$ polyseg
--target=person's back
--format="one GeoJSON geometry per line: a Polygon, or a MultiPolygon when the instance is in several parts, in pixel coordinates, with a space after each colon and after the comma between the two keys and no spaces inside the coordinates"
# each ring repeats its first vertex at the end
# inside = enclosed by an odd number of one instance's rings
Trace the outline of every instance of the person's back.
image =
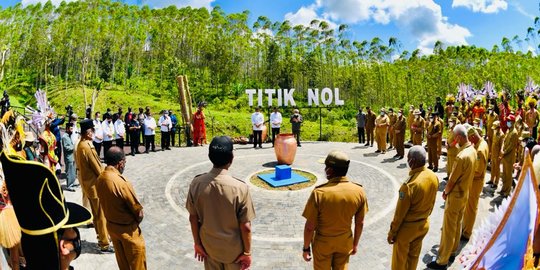
{"type": "Polygon", "coordinates": [[[213,165],[210,172],[196,176],[191,183],[186,203],[186,207],[189,213],[189,219],[194,241],[195,257],[204,262],[206,269],[244,269],[248,269],[251,264],[251,222],[255,217],[255,212],[248,187],[244,182],[234,178],[228,174],[228,169],[231,165],[233,160],[233,142],[229,137],[221,136],[213,139],[209,147],[209,157],[213,165]]]}
{"type": "Polygon", "coordinates": [[[364,206],[366,199],[366,195],[363,188],[360,185],[350,182],[347,177],[333,178],[327,183],[317,187],[313,192],[318,205],[318,216],[317,235],[333,237],[351,233],[351,225],[354,215],[364,206]]]}

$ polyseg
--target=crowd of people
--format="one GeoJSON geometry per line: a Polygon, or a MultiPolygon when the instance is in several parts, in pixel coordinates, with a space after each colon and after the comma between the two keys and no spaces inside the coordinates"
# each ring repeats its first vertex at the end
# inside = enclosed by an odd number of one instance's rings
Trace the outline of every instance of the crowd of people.
{"type": "MultiPolygon", "coordinates": [[[[409,176],[400,188],[396,210],[387,235],[387,242],[393,246],[392,269],[416,269],[423,239],[429,230],[429,217],[433,209],[439,186],[438,171],[444,143],[447,155],[445,184],[442,194],[445,204],[441,240],[436,259],[426,265],[432,269],[445,269],[455,260],[460,242],[467,241],[472,235],[477,213],[479,199],[485,184],[494,192],[502,185],[500,192],[502,197],[508,197],[523,163],[524,148],[537,153],[540,149],[536,142],[537,129],[540,119],[535,95],[516,94],[517,107],[513,110],[509,104],[511,96],[503,91],[499,105],[496,99],[480,97],[471,100],[461,99],[457,105],[453,96],[447,97],[446,107],[438,97],[433,105],[424,110],[422,103],[417,109],[411,105],[406,116],[403,109],[394,110],[381,108],[377,116],[369,106],[364,113],[360,108],[357,116],[358,142],[366,147],[377,146],[376,153],[383,154],[396,149],[395,160],[404,159],[406,135],[409,131],[407,162],[410,169],[409,176]],[[485,182],[488,168],[492,171],[489,181],[485,182]]],[[[83,203],[92,214],[91,222],[96,233],[100,253],[115,253],[119,269],[146,269],[145,242],[139,226],[144,216],[142,207],[131,184],[122,173],[126,165],[125,146],[130,145],[129,155],[138,154],[142,143],[146,152],[155,151],[154,138],[158,126],[161,133],[161,151],[169,150],[174,144],[177,125],[176,116],[169,110],[162,111],[157,122],[148,106],[135,115],[129,107],[127,113],[106,111],[103,116],[97,111],[92,119],[87,109],[86,119],[79,122],[75,113],[63,117],[49,116],[43,123],[43,131],[38,134],[19,128],[10,145],[9,155],[22,159],[42,162],[52,174],[58,173],[59,159],[63,158],[66,175],[66,190],[74,191],[78,182],[82,186],[83,203]],[[60,126],[65,123],[65,133],[60,133],[60,126]],[[102,166],[101,155],[102,150],[106,166],[102,166]]],[[[208,156],[214,167],[207,173],[196,176],[191,183],[186,203],[194,242],[195,257],[204,263],[206,269],[248,269],[251,264],[251,222],[256,216],[247,184],[230,176],[228,171],[234,159],[232,138],[224,136],[214,137],[209,146],[208,156]]],[[[314,269],[342,269],[347,266],[350,255],[356,254],[368,208],[367,196],[363,188],[347,177],[350,159],[343,151],[332,151],[326,156],[324,170],[328,182],[314,188],[302,214],[306,220],[304,228],[303,258],[307,261],[314,260],[314,269]]],[[[204,104],[200,104],[193,118],[194,146],[206,144],[204,104]]],[[[58,256],[67,256],[65,241],[70,241],[74,251],[78,240],[80,253],[80,233],[71,226],[55,230],[61,240],[58,256]]],[[[262,148],[262,135],[265,123],[261,108],[257,107],[251,117],[254,148],[262,148]]],[[[274,107],[269,120],[273,143],[282,126],[283,118],[278,108],[274,107]]],[[[289,119],[299,147],[302,117],[296,108],[289,119]]],[[[21,254],[28,258],[28,266],[39,262],[23,237],[21,254]]],[[[15,196],[13,201],[16,211],[21,199],[15,196]]],[[[90,222],[89,217],[78,221],[78,225],[90,222]]],[[[10,163],[12,158],[4,157],[0,161],[10,163]]],[[[9,172],[5,178],[9,183],[9,172]]]]}

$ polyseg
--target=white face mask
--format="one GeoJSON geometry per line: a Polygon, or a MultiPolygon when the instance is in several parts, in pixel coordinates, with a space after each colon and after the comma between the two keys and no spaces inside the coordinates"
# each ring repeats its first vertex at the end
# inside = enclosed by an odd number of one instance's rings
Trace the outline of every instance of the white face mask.
{"type": "Polygon", "coordinates": [[[401,117],[402,115],[402,113],[398,113],[398,117],[401,117]]]}
{"type": "Polygon", "coordinates": [[[460,148],[462,146],[458,143],[457,143],[454,145],[458,148],[460,148]]]}
{"type": "Polygon", "coordinates": [[[449,123],[449,127],[452,128],[454,125],[454,123],[449,123]]]}
{"type": "Polygon", "coordinates": [[[511,122],[507,122],[507,127],[510,128],[512,127],[512,123],[511,122]]]}

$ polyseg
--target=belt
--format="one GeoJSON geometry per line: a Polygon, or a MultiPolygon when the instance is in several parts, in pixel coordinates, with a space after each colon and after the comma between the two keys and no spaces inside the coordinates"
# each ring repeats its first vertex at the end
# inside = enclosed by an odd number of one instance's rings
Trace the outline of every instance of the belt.
{"type": "Polygon", "coordinates": [[[134,224],[135,223],[136,223],[135,221],[131,223],[123,224],[124,223],[119,223],[108,220],[107,221],[107,222],[115,225],[122,226],[130,226],[134,224]]]}
{"type": "Polygon", "coordinates": [[[412,221],[403,221],[406,223],[414,223],[418,222],[425,221],[427,220],[427,216],[426,218],[424,218],[412,221]]]}

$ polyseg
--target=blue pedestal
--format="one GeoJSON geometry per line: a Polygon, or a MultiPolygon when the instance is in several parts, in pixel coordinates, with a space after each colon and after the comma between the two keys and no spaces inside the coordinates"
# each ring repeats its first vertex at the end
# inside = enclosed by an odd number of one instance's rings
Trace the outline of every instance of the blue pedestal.
{"type": "Polygon", "coordinates": [[[276,180],[290,179],[292,171],[290,166],[288,165],[279,165],[275,167],[275,176],[276,180]]]}
{"type": "Polygon", "coordinates": [[[259,173],[258,177],[269,184],[270,186],[275,187],[279,187],[291,185],[310,181],[307,178],[295,173],[291,170],[290,166],[286,165],[276,166],[276,173],[260,174],[259,173]],[[279,176],[283,176],[285,174],[289,174],[290,178],[278,178],[278,170],[280,175],[279,176]],[[287,168],[278,168],[279,167],[289,167],[287,168]]]}

